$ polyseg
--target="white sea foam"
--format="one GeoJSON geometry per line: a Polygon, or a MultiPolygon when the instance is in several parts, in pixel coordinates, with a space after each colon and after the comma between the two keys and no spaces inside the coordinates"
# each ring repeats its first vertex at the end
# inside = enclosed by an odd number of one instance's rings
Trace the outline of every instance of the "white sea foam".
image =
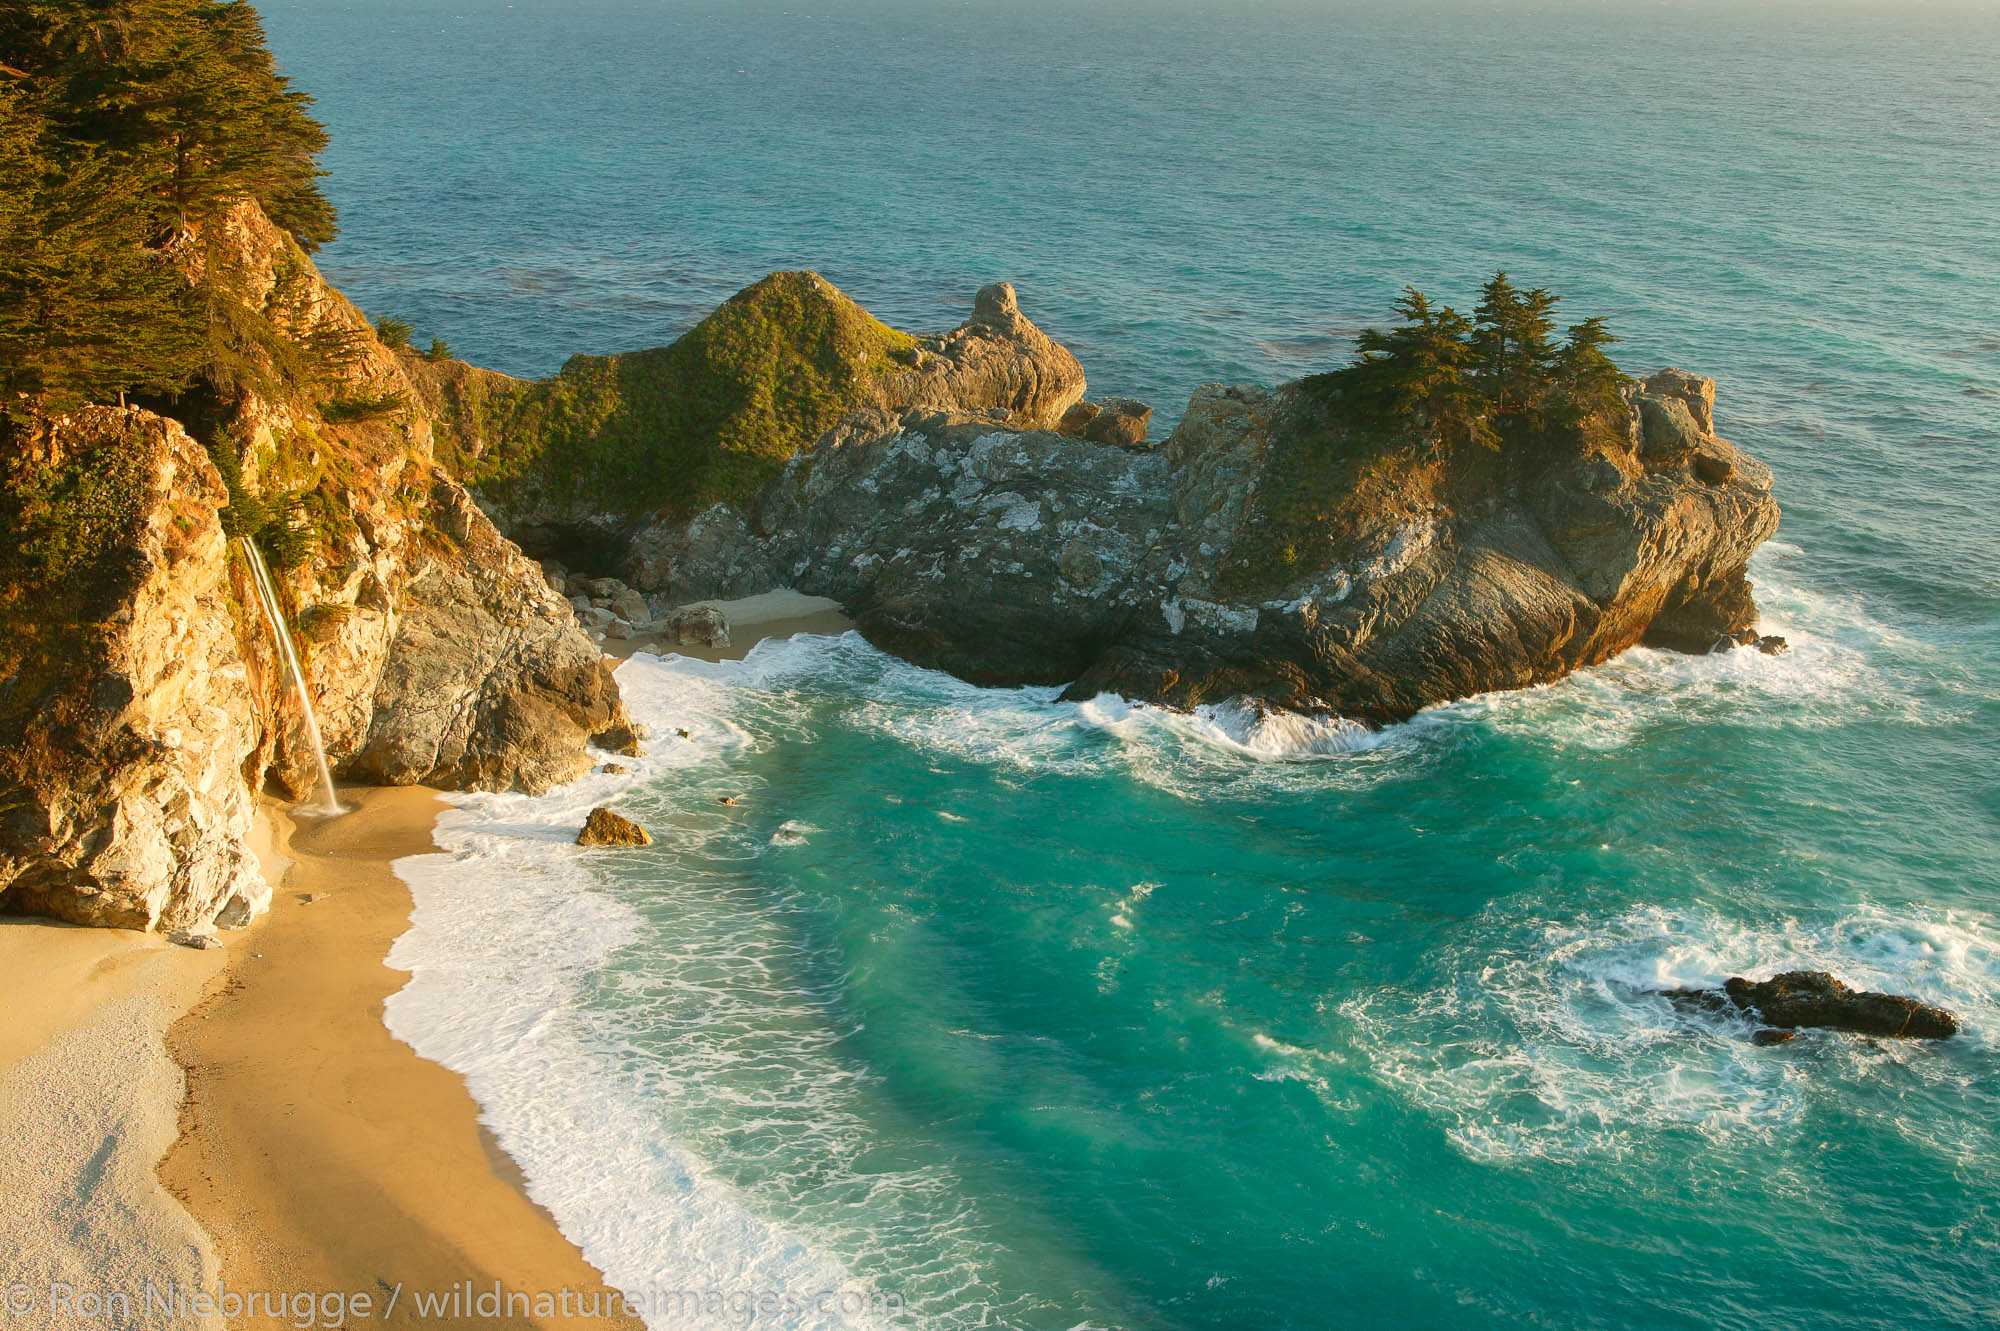
{"type": "MultiPolygon", "coordinates": [[[[665,675],[634,675],[642,713],[655,714],[644,696],[651,680],[672,679],[670,712],[706,711],[727,735],[730,696],[836,693],[855,700],[851,719],[928,753],[1021,771],[1080,775],[1112,769],[1175,793],[1198,799],[1220,783],[1276,786],[1363,785],[1468,725],[1543,736],[1552,744],[1607,750],[1631,743],[1653,727],[1726,716],[1733,724],[1819,726],[1841,723],[1859,706],[1906,707],[1901,690],[1885,688],[1874,662],[1921,648],[1867,616],[1856,603],[1796,590],[1781,575],[1796,547],[1781,547],[1755,564],[1767,631],[1787,636],[1792,649],[1779,657],[1748,650],[1699,657],[1641,648],[1553,685],[1495,694],[1432,708],[1403,724],[1374,729],[1335,715],[1302,715],[1229,700],[1181,713],[1106,694],[1077,703],[1058,702],[1058,688],[983,688],[888,657],[856,634],[764,642],[744,661],[711,663],[674,658],[665,675]]],[[[784,717],[760,713],[761,729],[784,733],[784,717]]]]}
{"type": "MultiPolygon", "coordinates": [[[[1554,686],[1441,707],[1385,730],[1222,703],[1185,715],[1108,696],[1063,704],[1054,688],[986,689],[892,659],[854,635],[768,641],[733,663],[635,656],[618,673],[627,701],[656,737],[632,774],[595,775],[545,798],[463,797],[439,827],[444,853],[403,862],[419,906],[393,957],[414,979],[388,1006],[392,1031],[466,1077],[502,1145],[523,1165],[533,1195],[619,1288],[839,1288],[854,1283],[834,1252],[886,1251],[905,1239],[861,1228],[824,1234],[774,1222],[673,1133],[675,1107],[732,1095],[746,1134],[806,1133],[829,1160],[858,1159],[867,1148],[838,1065],[813,1053],[825,996],[791,994],[797,962],[750,936],[608,981],[641,1020],[660,996],[698,985],[721,1026],[680,1029],[671,1057],[594,1018],[581,998],[643,927],[635,908],[595,878],[597,861],[567,844],[585,811],[671,776],[679,811],[654,828],[663,852],[719,866],[805,843],[820,830],[796,819],[748,844],[714,797],[755,801],[755,779],[716,756],[813,738],[804,728],[820,703],[943,764],[976,763],[1011,783],[1042,774],[1118,774],[1194,799],[1220,786],[1314,790],[1372,783],[1483,727],[1534,735],[1555,746],[1614,747],[1690,714],[1724,714],[1749,724],[1816,725],[1881,695],[1878,660],[1911,647],[1850,605],[1801,593],[1760,573],[1768,630],[1788,634],[1793,652],[1692,658],[1640,650],[1554,686]],[[768,1053],[750,1038],[774,1011],[797,1023],[794,1080],[780,1097],[734,1089],[731,1074],[768,1053]]],[[[1982,1045],[2000,1025],[2000,971],[1988,922],[1857,909],[1841,918],[1757,928],[1714,915],[1635,912],[1605,920],[1491,922],[1514,946],[1439,956],[1444,979],[1428,990],[1371,993],[1342,1005],[1360,1055],[1383,1085],[1437,1118],[1460,1151],[1491,1162],[1623,1152],[1645,1132],[1780,1134],[1797,1125],[1808,1093],[1795,1051],[1753,1050],[1727,1020],[1691,1017],[1646,991],[1805,963],[1948,1004],[1967,1019],[1967,1040],[1982,1045]]],[[[974,1258],[980,1224],[948,1175],[933,1170],[874,1175],[851,1209],[857,1218],[883,1200],[928,1198],[938,1256],[912,1276],[974,1308],[994,1298],[974,1258]]],[[[1258,1033],[1250,1042],[1257,1079],[1297,1081],[1330,1098],[1328,1069],[1345,1055],[1289,1045],[1258,1033]]],[[[1142,945],[1147,882],[1106,901],[1102,984],[1115,986],[1123,949],[1142,945]]],[[[1831,1058],[1910,1057],[1828,1043],[1831,1058]]],[[[1943,1060],[1910,1060],[1920,1077],[1956,1075],[1943,1060]]],[[[1932,1149],[1978,1151],[1991,1144],[1938,1137],[1932,1149]]],[[[834,1317],[786,1325],[864,1325],[834,1317]]]]}
{"type": "Polygon", "coordinates": [[[784,822],[772,835],[770,839],[771,844],[778,846],[791,846],[802,845],[821,829],[809,823],[797,819],[784,822]]]}
{"type": "MultiPolygon", "coordinates": [[[[411,983],[387,1002],[384,1021],[421,1054],[463,1074],[497,1140],[522,1167],[530,1193],[616,1288],[642,1300],[688,1292],[754,1297],[761,1292],[860,1291],[862,1285],[806,1238],[764,1218],[701,1160],[674,1145],[634,1058],[583,1010],[580,997],[613,954],[636,936],[640,923],[631,908],[594,889],[586,855],[569,843],[588,808],[672,767],[690,768],[701,760],[699,744],[662,745],[628,777],[593,776],[544,798],[457,796],[436,833],[443,852],[397,862],[417,902],[411,928],[392,949],[391,964],[412,971],[411,983]]],[[[868,1327],[881,1323],[851,1301],[765,1320],[796,1328],[868,1327]]],[[[696,688],[675,693],[704,743],[730,745],[745,742],[696,688]]],[[[673,1316],[671,1306],[648,1317],[649,1326],[742,1326],[741,1309],[691,1321],[673,1316]]],[[[634,679],[633,693],[647,697],[646,683],[634,679]]]]}
{"type": "MultiPolygon", "coordinates": [[[[1654,1133],[1692,1131],[1717,1142],[1739,1138],[1775,1140],[1797,1129],[1814,1095],[1839,1095],[1842,1080],[1861,1080],[1874,1062],[1893,1061],[1914,1081],[1956,1096],[1969,1086],[2000,1028],[2000,935],[1986,917],[1894,911],[1872,905],[1757,925],[1714,909],[1641,908],[1606,918],[1516,919],[1517,902],[1489,909],[1476,947],[1443,948],[1435,959],[1444,978],[1428,990],[1370,993],[1339,1005],[1380,1083],[1438,1120],[1449,1140],[1470,1158],[1491,1162],[1625,1155],[1654,1133]],[[1749,1017],[1677,1006],[1661,990],[1715,987],[1733,973],[1761,977],[1789,969],[1828,969],[1856,986],[1909,994],[1952,1009],[1964,1026],[1950,1046],[1868,1040],[1819,1031],[1774,1050],[1751,1045],[1749,1017]]],[[[1921,1139],[1928,1130],[1921,1115],[1895,1124],[1921,1139]]],[[[1992,1149],[1991,1130],[1982,1127],[1980,1151],[1992,1149]]]]}
{"type": "MultiPolygon", "coordinates": [[[[501,1146],[522,1166],[530,1192],[616,1288],[643,1299],[660,1291],[803,1294],[873,1290],[834,1254],[867,1252],[895,1281],[886,1287],[934,1325],[1000,1325],[1049,1313],[1021,1291],[997,1292],[980,1263],[989,1248],[971,1191],[938,1164],[888,1170],[866,1159],[876,1140],[855,1103],[855,1072],[831,1054],[836,993],[816,991],[780,919],[795,903],[741,900],[732,865],[813,838],[821,829],[794,818],[754,843],[741,828],[742,809],[717,808],[713,796],[727,792],[755,806],[756,781],[716,756],[780,742],[797,731],[800,692],[894,696],[912,677],[855,638],[768,643],[735,664],[635,656],[618,673],[626,699],[655,739],[622,777],[598,773],[544,797],[459,796],[439,824],[440,853],[398,862],[417,902],[412,926],[392,955],[414,978],[387,1006],[389,1028],[423,1054],[463,1074],[501,1146]],[[812,1191],[840,1202],[788,1222],[713,1167],[767,1149],[811,1161],[812,1191]],[[588,809],[613,799],[645,817],[660,848],[611,856],[570,844],[588,809]],[[664,934],[642,906],[648,891],[667,890],[688,927],[664,934]],[[619,954],[644,941],[643,963],[619,954]]],[[[758,1319],[760,1324],[804,1328],[876,1327],[884,1321],[852,1300],[758,1319]]],[[[743,1325],[740,1309],[706,1322],[649,1317],[649,1326],[743,1325]]],[[[948,699],[963,685],[916,671],[916,681],[948,699]]]]}

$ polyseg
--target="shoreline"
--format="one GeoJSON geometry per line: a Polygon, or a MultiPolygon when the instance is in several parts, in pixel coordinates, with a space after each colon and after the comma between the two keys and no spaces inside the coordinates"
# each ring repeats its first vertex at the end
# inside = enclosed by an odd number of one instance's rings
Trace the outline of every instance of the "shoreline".
{"type": "MultiPolygon", "coordinates": [[[[0,1035],[0,1103],[24,1144],[15,1166],[47,1174],[49,1188],[12,1187],[0,1204],[0,1256],[34,1283],[100,1287],[115,1269],[138,1307],[145,1284],[342,1298],[356,1321],[516,1328],[643,1327],[627,1315],[572,1316],[532,1305],[511,1317],[469,1306],[442,1316],[420,1314],[416,1293],[501,1289],[530,1296],[570,1291],[608,1315],[614,1303],[602,1276],[527,1193],[527,1179],[488,1131],[462,1078],[396,1039],[383,1023],[383,1004],[409,977],[386,963],[393,942],[408,930],[415,902],[393,865],[406,856],[433,853],[440,792],[425,788],[347,787],[340,794],[352,811],[334,820],[296,819],[269,807],[258,821],[256,852],[274,889],[271,910],[209,951],[176,947],[159,936],[24,920],[0,921],[0,973],[10,977],[9,1008],[29,1014],[0,1035]],[[65,1245],[66,1220],[84,1198],[127,1220],[121,1232],[65,1245]],[[66,1102],[88,1066],[100,1121],[82,1121],[66,1102]],[[83,1186],[106,1139],[122,1144],[93,1191],[83,1186]]],[[[619,662],[638,652],[738,660],[766,638],[851,629],[833,602],[779,593],[720,604],[730,621],[731,645],[713,648],[646,640],[605,642],[606,654],[619,662]]],[[[222,1318],[180,1315],[171,1325],[222,1328],[222,1318]]]]}
{"type": "Polygon", "coordinates": [[[786,638],[799,634],[838,636],[857,627],[833,600],[782,590],[734,600],[715,600],[693,603],[711,605],[722,611],[730,627],[730,644],[712,647],[693,643],[674,643],[657,636],[629,639],[607,639],[600,644],[606,655],[621,663],[642,652],[660,656],[677,655],[712,662],[741,659],[758,644],[770,638],[786,638]]]}
{"type": "Polygon", "coordinates": [[[393,1038],[382,1021],[383,1002],[408,979],[385,961],[392,943],[407,929],[414,902],[393,861],[433,851],[432,830],[443,805],[434,790],[415,788],[343,788],[350,812],[334,820],[296,822],[285,850],[294,861],[267,914],[231,942],[227,963],[199,1004],[168,1031],[167,1048],[187,1072],[179,1135],[158,1165],[160,1181],[207,1231],[225,1288],[341,1296],[389,1325],[473,1325],[512,1328],[639,1327],[632,1318],[485,1315],[421,1316],[415,1297],[463,1286],[553,1296],[566,1289],[589,1299],[605,1290],[603,1278],[526,1195],[520,1173],[492,1141],[461,1078],[393,1038]]]}
{"type": "MultiPolygon", "coordinates": [[[[12,1149],[0,1168],[0,1268],[44,1298],[55,1283],[129,1299],[134,1325],[223,1329],[226,1320],[198,1308],[147,1314],[145,1288],[341,1298],[352,1324],[641,1328],[642,1322],[617,1311],[603,1278],[528,1194],[524,1174],[489,1133],[462,1078],[396,1039],[382,1022],[384,1001],[408,981],[386,958],[410,924],[415,902],[393,865],[407,856],[433,853],[440,792],[421,787],[345,787],[349,813],[333,820],[296,819],[268,804],[258,817],[253,846],[273,893],[271,910],[206,950],[177,946],[158,935],[0,916],[0,996],[11,1019],[0,1031],[0,1104],[12,1149]],[[511,1317],[474,1307],[424,1316],[414,1296],[464,1288],[580,1297],[589,1317],[531,1305],[511,1317]]],[[[719,604],[730,620],[731,644],[713,648],[640,639],[602,644],[615,662],[641,652],[738,660],[767,638],[852,629],[833,602],[777,593],[719,604]]],[[[281,1325],[261,1309],[226,1325],[281,1325]]]]}

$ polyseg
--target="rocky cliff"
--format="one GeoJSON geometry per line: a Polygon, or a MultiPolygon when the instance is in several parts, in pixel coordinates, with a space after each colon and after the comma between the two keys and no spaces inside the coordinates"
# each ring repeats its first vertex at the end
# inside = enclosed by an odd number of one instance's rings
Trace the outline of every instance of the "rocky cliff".
{"type": "Polygon", "coordinates": [[[241,922],[269,898],[246,849],[256,793],[303,794],[313,762],[231,530],[248,532],[269,550],[335,771],[358,780],[538,791],[587,769],[591,744],[627,750],[637,741],[600,650],[576,624],[573,612],[438,464],[416,356],[382,344],[361,314],[323,282],[299,248],[246,202],[184,248],[183,260],[232,296],[219,361],[200,393],[145,409],[92,408],[20,430],[7,452],[0,503],[18,533],[0,597],[0,907],[96,924],[175,929],[241,922]]]}
{"type": "Polygon", "coordinates": [[[870,638],[890,651],[980,682],[1066,683],[1077,697],[1107,691],[1178,707],[1234,698],[1382,724],[1448,699],[1551,680],[1645,642],[1704,652],[1755,624],[1745,564],[1779,523],[1769,470],[1712,433],[1713,381],[1671,370],[1631,387],[1607,427],[1493,451],[1360,427],[1305,382],[1271,390],[1246,385],[1202,387],[1164,447],[1147,448],[1139,429],[1092,430],[1096,420],[1142,413],[1136,404],[1070,413],[1060,434],[948,409],[860,409],[803,452],[750,501],[651,526],[629,544],[626,576],[681,601],[791,587],[841,600],[870,638]]]}

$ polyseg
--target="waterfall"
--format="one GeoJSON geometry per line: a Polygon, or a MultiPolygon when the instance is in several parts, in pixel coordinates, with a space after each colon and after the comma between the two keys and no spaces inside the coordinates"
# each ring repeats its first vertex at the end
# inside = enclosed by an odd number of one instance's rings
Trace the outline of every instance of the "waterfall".
{"type": "Polygon", "coordinates": [[[346,812],[337,798],[318,723],[308,692],[302,669],[284,620],[281,603],[271,576],[258,548],[250,538],[239,539],[251,569],[257,594],[279,656],[296,694],[317,767],[320,790],[320,804],[303,812],[330,816],[346,812]]]}

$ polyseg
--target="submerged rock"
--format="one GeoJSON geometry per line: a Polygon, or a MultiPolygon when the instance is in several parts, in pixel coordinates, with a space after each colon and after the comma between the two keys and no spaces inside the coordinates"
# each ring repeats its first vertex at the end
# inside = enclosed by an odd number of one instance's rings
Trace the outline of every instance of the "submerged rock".
{"type": "Polygon", "coordinates": [[[652,845],[652,837],[642,826],[606,808],[601,807],[592,811],[577,838],[576,845],[595,847],[613,846],[626,847],[652,845]]]}

